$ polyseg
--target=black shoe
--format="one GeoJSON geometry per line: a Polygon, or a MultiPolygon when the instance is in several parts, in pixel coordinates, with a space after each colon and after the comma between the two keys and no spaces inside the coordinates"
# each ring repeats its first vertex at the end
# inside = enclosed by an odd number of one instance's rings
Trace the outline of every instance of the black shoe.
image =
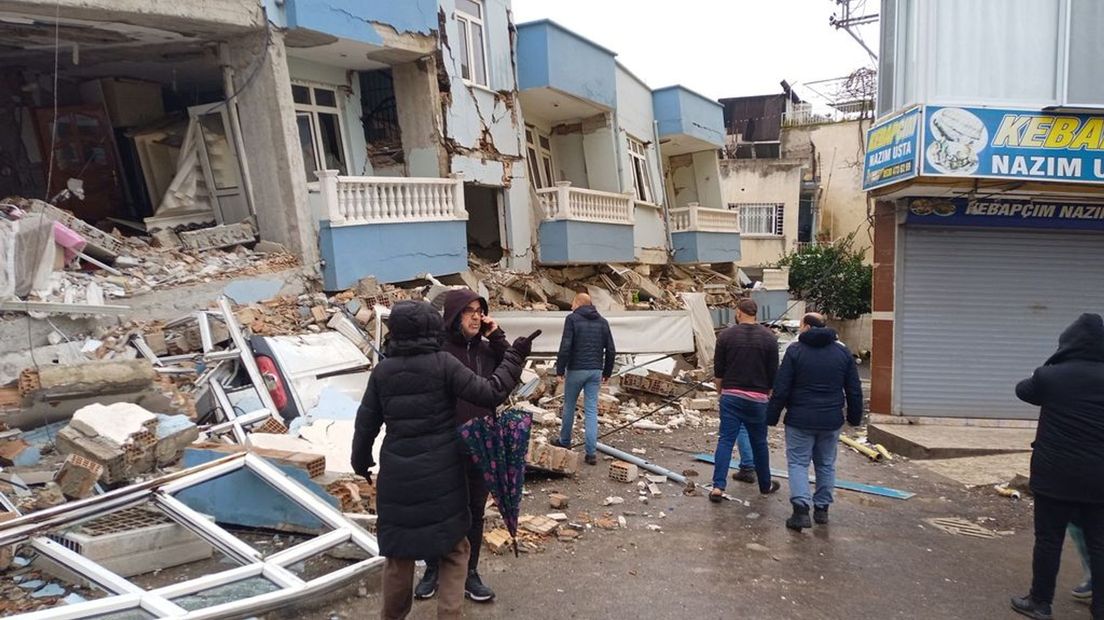
{"type": "Polygon", "coordinates": [[[776,480],[772,480],[769,489],[765,491],[760,490],[761,495],[768,495],[772,494],[776,492],[780,489],[780,483],[776,480]]]}
{"type": "Polygon", "coordinates": [[[438,587],[438,567],[436,566],[427,564],[424,574],[417,584],[414,590],[414,597],[417,599],[427,599],[431,598],[436,594],[438,587]]]}
{"type": "Polygon", "coordinates": [[[597,465],[597,455],[585,455],[584,459],[586,464],[591,465],[597,465]]]}
{"type": "Polygon", "coordinates": [[[495,597],[494,591],[483,583],[477,571],[473,569],[469,571],[465,584],[465,596],[475,602],[491,602],[495,597]]]}
{"type": "Polygon", "coordinates": [[[558,438],[554,438],[549,440],[549,445],[560,448],[566,448],[570,449],[570,446],[564,445],[558,438]]]}
{"type": "Polygon", "coordinates": [[[1072,596],[1077,600],[1081,602],[1088,603],[1091,601],[1093,595],[1092,588],[1092,580],[1090,579],[1080,584],[1072,590],[1072,596]]]}
{"type": "Polygon", "coordinates": [[[785,524],[787,528],[799,532],[803,529],[812,527],[812,523],[809,514],[809,508],[805,506],[793,504],[793,513],[791,517],[787,519],[785,524]]]}
{"type": "Polygon", "coordinates": [[[828,506],[814,506],[813,519],[816,524],[823,525],[827,525],[829,522],[828,506]]]}
{"type": "Polygon", "coordinates": [[[733,473],[731,477],[735,481],[750,483],[755,483],[757,479],[755,468],[750,468],[740,467],[737,472],[733,473]]]}
{"type": "Polygon", "coordinates": [[[1053,618],[1050,603],[1045,603],[1037,601],[1031,597],[1031,594],[1023,597],[1015,597],[1011,598],[1011,608],[1016,612],[1033,619],[1038,620],[1050,620],[1053,618]]]}

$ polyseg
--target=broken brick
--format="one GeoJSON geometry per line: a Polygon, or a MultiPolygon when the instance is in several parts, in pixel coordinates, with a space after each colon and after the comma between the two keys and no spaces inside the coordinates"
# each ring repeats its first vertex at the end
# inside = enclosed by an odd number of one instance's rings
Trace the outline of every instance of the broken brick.
{"type": "Polygon", "coordinates": [[[70,499],[83,499],[91,496],[98,481],[103,474],[105,469],[103,465],[92,460],[76,454],[70,454],[54,478],[64,496],[70,499]]]}
{"type": "Polygon", "coordinates": [[[0,466],[9,466],[28,467],[37,464],[40,458],[39,451],[24,440],[20,438],[0,440],[0,466]]]}
{"type": "Polygon", "coordinates": [[[556,509],[563,509],[568,507],[569,501],[568,496],[558,493],[553,493],[549,495],[550,507],[556,509]]]}
{"type": "Polygon", "coordinates": [[[483,538],[485,545],[493,552],[497,554],[503,554],[511,544],[513,540],[507,530],[499,528],[490,531],[485,534],[483,538]]]}

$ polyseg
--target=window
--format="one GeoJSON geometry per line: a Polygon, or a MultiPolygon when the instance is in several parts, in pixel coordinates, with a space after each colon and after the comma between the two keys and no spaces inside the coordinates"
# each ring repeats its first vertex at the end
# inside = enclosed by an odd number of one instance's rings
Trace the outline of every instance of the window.
{"type": "Polygon", "coordinates": [[[729,203],[728,208],[739,211],[740,226],[742,235],[783,236],[784,212],[784,203],[729,203]]]}
{"type": "Polygon", "coordinates": [[[342,136],[342,115],[337,103],[339,99],[335,89],[310,86],[301,84],[293,84],[292,89],[301,149],[303,154],[306,177],[309,183],[317,180],[316,171],[322,169],[338,170],[343,176],[348,172],[346,156],[342,136]]]}
{"type": "Polygon", "coordinates": [[[482,0],[456,0],[456,17],[460,38],[459,50],[461,59],[461,75],[464,80],[483,86],[488,86],[486,59],[486,50],[484,20],[484,6],[482,0]]]}
{"type": "Polygon", "coordinates": [[[529,173],[535,188],[547,188],[555,184],[556,178],[551,148],[550,138],[531,126],[527,126],[526,131],[527,156],[529,173]]]}
{"type": "Polygon", "coordinates": [[[652,189],[646,148],[643,142],[630,137],[628,141],[628,149],[630,158],[631,172],[633,176],[633,188],[637,199],[644,202],[653,203],[652,189]]]}

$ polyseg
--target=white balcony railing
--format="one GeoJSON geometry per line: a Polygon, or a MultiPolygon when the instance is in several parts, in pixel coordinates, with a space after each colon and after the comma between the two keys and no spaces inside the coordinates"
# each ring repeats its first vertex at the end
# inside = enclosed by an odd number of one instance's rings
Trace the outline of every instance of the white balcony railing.
{"type": "Polygon", "coordinates": [[[537,193],[544,218],[548,220],[570,220],[631,225],[634,220],[634,200],[632,194],[623,194],[571,187],[570,182],[558,182],[555,187],[539,189],[537,193]]]}
{"type": "Polygon", "coordinates": [[[370,224],[465,220],[469,217],[465,207],[463,180],[458,174],[455,178],[364,177],[338,176],[338,170],[321,170],[317,172],[325,211],[329,215],[331,226],[344,226],[370,224]]]}
{"type": "Polygon", "coordinates": [[[686,207],[669,210],[671,228],[672,232],[711,232],[740,233],[740,228],[739,212],[733,210],[708,208],[702,207],[697,203],[691,203],[686,207]]]}

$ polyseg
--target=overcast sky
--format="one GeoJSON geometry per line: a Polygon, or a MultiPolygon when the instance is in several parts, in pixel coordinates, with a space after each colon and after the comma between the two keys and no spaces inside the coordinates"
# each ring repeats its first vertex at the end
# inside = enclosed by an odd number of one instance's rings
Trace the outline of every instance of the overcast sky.
{"type": "MultiPolygon", "coordinates": [[[[711,98],[780,93],[779,81],[785,79],[794,84],[844,76],[856,69],[873,63],[863,48],[845,32],[829,26],[829,17],[840,8],[831,0],[607,0],[511,0],[516,23],[548,18],[617,53],[619,61],[654,88],[680,83],[711,98]]],[[[862,27],[862,35],[872,49],[877,50],[877,25],[862,27]]],[[[867,6],[855,8],[876,13],[879,1],[867,0],[867,6]]],[[[805,90],[798,91],[802,96],[811,97],[805,90]]]]}

